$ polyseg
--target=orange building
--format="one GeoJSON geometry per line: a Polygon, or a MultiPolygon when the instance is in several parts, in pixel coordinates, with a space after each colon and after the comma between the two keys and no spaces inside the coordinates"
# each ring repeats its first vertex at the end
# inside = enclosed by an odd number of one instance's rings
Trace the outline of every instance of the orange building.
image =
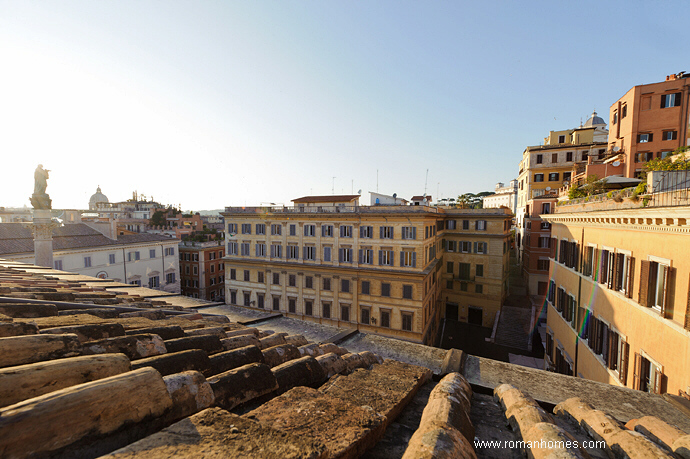
{"type": "Polygon", "coordinates": [[[681,73],[668,76],[664,82],[635,86],[610,107],[610,117],[609,150],[620,153],[625,166],[622,171],[626,177],[635,177],[640,174],[644,163],[654,158],[664,157],[670,152],[682,146],[690,145],[689,112],[690,74],[681,73]]]}
{"type": "Polygon", "coordinates": [[[225,248],[222,241],[215,240],[202,242],[194,241],[183,241],[179,243],[179,257],[181,284],[181,290],[183,295],[191,297],[214,301],[224,300],[225,270],[223,258],[225,254],[225,248]]]}

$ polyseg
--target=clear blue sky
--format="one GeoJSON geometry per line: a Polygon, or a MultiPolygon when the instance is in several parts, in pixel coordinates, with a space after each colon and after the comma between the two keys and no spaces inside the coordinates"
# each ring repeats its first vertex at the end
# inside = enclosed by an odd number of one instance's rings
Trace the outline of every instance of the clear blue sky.
{"type": "Polygon", "coordinates": [[[98,184],[111,201],[126,200],[135,189],[164,203],[181,204],[184,209],[206,209],[271,202],[289,204],[291,199],[312,194],[348,193],[362,189],[365,204],[370,190],[379,192],[407,197],[423,193],[428,168],[427,194],[444,197],[493,189],[495,182],[515,179],[524,147],[539,144],[549,131],[575,127],[595,109],[608,122],[608,107],[633,85],[662,81],[668,74],[690,69],[687,40],[679,23],[690,13],[690,4],[681,0],[654,4],[637,2],[265,1],[0,1],[0,151],[3,161],[0,206],[24,206],[33,190],[33,171],[39,162],[52,171],[48,189],[55,208],[84,208],[98,184]]]}

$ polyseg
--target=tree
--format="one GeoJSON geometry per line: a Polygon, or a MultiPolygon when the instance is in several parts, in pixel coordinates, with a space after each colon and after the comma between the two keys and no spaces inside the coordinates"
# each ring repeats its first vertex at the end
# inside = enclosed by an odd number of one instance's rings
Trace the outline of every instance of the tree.
{"type": "Polygon", "coordinates": [[[166,226],[167,222],[166,218],[167,214],[167,211],[157,210],[156,210],[152,216],[149,223],[152,226],[166,226]]]}
{"type": "Polygon", "coordinates": [[[643,167],[645,172],[652,171],[669,171],[690,170],[690,162],[687,158],[678,156],[690,150],[690,147],[686,146],[687,147],[681,147],[672,152],[664,158],[655,158],[647,162],[643,167]]]}

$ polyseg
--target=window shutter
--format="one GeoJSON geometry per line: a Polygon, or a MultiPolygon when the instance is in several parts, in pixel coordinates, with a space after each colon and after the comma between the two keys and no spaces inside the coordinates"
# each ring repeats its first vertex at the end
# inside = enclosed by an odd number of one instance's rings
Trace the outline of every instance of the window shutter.
{"type": "Polygon", "coordinates": [[[339,248],[338,253],[338,258],[339,262],[342,262],[343,260],[343,250],[345,249],[339,248]]]}
{"type": "Polygon", "coordinates": [[[442,249],[444,250],[448,250],[447,246],[447,242],[446,239],[442,239],[442,249]]]}
{"type": "Polygon", "coordinates": [[[616,256],[616,260],[614,286],[614,290],[619,291],[623,286],[623,270],[625,259],[625,255],[619,252],[616,256]]]}
{"type": "Polygon", "coordinates": [[[620,351],[621,355],[619,373],[619,378],[622,384],[626,387],[627,381],[628,362],[629,354],[629,345],[626,341],[621,341],[621,347],[620,351]]]}
{"type": "Polygon", "coordinates": [[[679,92],[680,93],[675,93],[675,97],[674,106],[680,106],[681,104],[681,93],[679,92]]]}
{"type": "Polygon", "coordinates": [[[351,262],[352,262],[353,256],[353,249],[346,249],[348,252],[348,261],[351,262]]]}
{"type": "Polygon", "coordinates": [[[608,289],[612,289],[614,284],[616,258],[614,253],[610,252],[608,258],[609,258],[608,262],[607,285],[608,289]]]}
{"type": "Polygon", "coordinates": [[[379,250],[379,263],[377,264],[382,265],[383,257],[383,251],[381,250],[379,250]]]}
{"type": "Polygon", "coordinates": [[[607,356],[606,361],[609,369],[613,369],[614,366],[612,361],[615,355],[614,348],[613,350],[614,344],[614,340],[617,335],[609,331],[608,335],[607,352],[607,356]]]}
{"type": "Polygon", "coordinates": [[[390,258],[390,262],[389,264],[390,266],[394,266],[394,251],[390,250],[392,251],[389,251],[390,258]]]}
{"type": "Polygon", "coordinates": [[[650,267],[651,263],[646,260],[641,260],[640,286],[639,290],[638,299],[638,303],[643,306],[648,307],[651,305],[648,303],[649,297],[649,279],[650,267]]]}
{"type": "MultiPolygon", "coordinates": [[[[416,267],[416,252],[413,252],[412,255],[412,267],[416,267]]],[[[686,322],[687,324],[687,319],[686,322]]]]}
{"type": "Polygon", "coordinates": [[[360,232],[360,238],[363,238],[364,236],[364,227],[362,226],[359,228],[360,232]]]}
{"type": "Polygon", "coordinates": [[[594,281],[597,281],[599,277],[599,259],[600,253],[599,249],[595,248],[593,252],[591,276],[594,281]]]}
{"type": "Polygon", "coordinates": [[[390,228],[390,238],[393,239],[395,238],[394,233],[395,235],[395,229],[392,225],[390,228]]]}
{"type": "Polygon", "coordinates": [[[303,247],[303,254],[302,258],[306,260],[307,258],[307,247],[303,247]]]}
{"type": "Polygon", "coordinates": [[[326,236],[326,225],[322,225],[321,228],[321,234],[322,232],[321,236],[324,237],[326,236]]]}
{"type": "Polygon", "coordinates": [[[479,221],[475,221],[475,230],[478,230],[479,228],[479,221]]]}
{"type": "Polygon", "coordinates": [[[627,257],[627,277],[625,281],[625,285],[626,295],[627,298],[632,298],[632,295],[634,283],[634,273],[635,261],[634,257],[627,257]]]}
{"type": "Polygon", "coordinates": [[[657,368],[656,370],[655,368],[654,379],[654,393],[657,394],[661,394],[662,372],[657,368]]]}
{"type": "Polygon", "coordinates": [[[384,227],[380,227],[379,230],[380,228],[380,237],[378,238],[383,239],[384,231],[384,227]]]}
{"type": "Polygon", "coordinates": [[[550,241],[550,257],[556,260],[556,256],[557,242],[556,244],[557,239],[555,238],[551,238],[550,241]]]}
{"type": "Polygon", "coordinates": [[[412,227],[411,230],[412,234],[411,237],[412,239],[416,239],[416,227],[412,227]]]}
{"type": "Polygon", "coordinates": [[[651,142],[653,141],[653,133],[649,133],[648,136],[648,141],[651,142]]]}
{"type": "Polygon", "coordinates": [[[478,251],[478,242],[474,242],[474,253],[477,253],[478,251]]]}
{"type": "Polygon", "coordinates": [[[662,316],[665,318],[672,318],[673,314],[673,301],[675,281],[675,273],[676,269],[667,266],[663,266],[664,274],[663,296],[661,308],[662,316]]]}
{"type": "Polygon", "coordinates": [[[404,253],[402,250],[400,253],[400,263],[399,263],[402,268],[404,261],[404,253]]]}
{"type": "Polygon", "coordinates": [[[363,249],[359,249],[358,252],[358,263],[363,263],[363,249]]]}
{"type": "Polygon", "coordinates": [[[634,353],[634,359],[633,382],[633,390],[640,390],[640,368],[642,363],[641,360],[641,355],[637,353],[634,353]]]}
{"type": "Polygon", "coordinates": [[[484,242],[483,245],[483,249],[484,249],[483,253],[486,254],[488,254],[488,243],[484,242]]]}
{"type": "MultiPolygon", "coordinates": [[[[660,108],[665,108],[666,101],[667,95],[662,95],[661,97],[661,101],[660,108]]],[[[638,140],[639,142],[639,137],[638,140]]]]}
{"type": "Polygon", "coordinates": [[[690,285],[689,283],[688,296],[688,297],[686,305],[686,312],[684,324],[684,328],[687,330],[690,330],[690,285]]]}

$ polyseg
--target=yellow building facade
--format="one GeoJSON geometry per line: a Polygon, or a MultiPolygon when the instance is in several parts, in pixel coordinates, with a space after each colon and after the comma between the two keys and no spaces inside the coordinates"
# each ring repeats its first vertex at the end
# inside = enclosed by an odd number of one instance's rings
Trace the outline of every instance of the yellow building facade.
{"type": "Polygon", "coordinates": [[[547,369],[584,378],[656,393],[690,393],[690,321],[689,296],[690,260],[687,256],[690,239],[690,207],[641,207],[600,211],[587,209],[587,205],[578,204],[573,206],[560,206],[555,214],[541,217],[552,224],[551,280],[548,295],[546,362],[547,369]]]}
{"type": "Polygon", "coordinates": [[[511,214],[507,209],[468,210],[421,206],[365,206],[337,203],[333,205],[310,205],[308,197],[295,200],[296,207],[228,207],[223,214],[226,225],[226,303],[247,307],[279,312],[290,317],[390,336],[416,342],[433,344],[437,337],[446,302],[451,303],[451,314],[468,302],[459,298],[467,296],[459,283],[451,283],[445,262],[456,259],[461,253],[447,252],[447,240],[458,239],[453,233],[463,234],[470,251],[463,254],[466,258],[477,257],[484,259],[486,294],[471,293],[475,306],[481,308],[482,324],[489,327],[505,293],[503,273],[507,271],[507,255],[502,254],[508,239],[511,214]]]}

